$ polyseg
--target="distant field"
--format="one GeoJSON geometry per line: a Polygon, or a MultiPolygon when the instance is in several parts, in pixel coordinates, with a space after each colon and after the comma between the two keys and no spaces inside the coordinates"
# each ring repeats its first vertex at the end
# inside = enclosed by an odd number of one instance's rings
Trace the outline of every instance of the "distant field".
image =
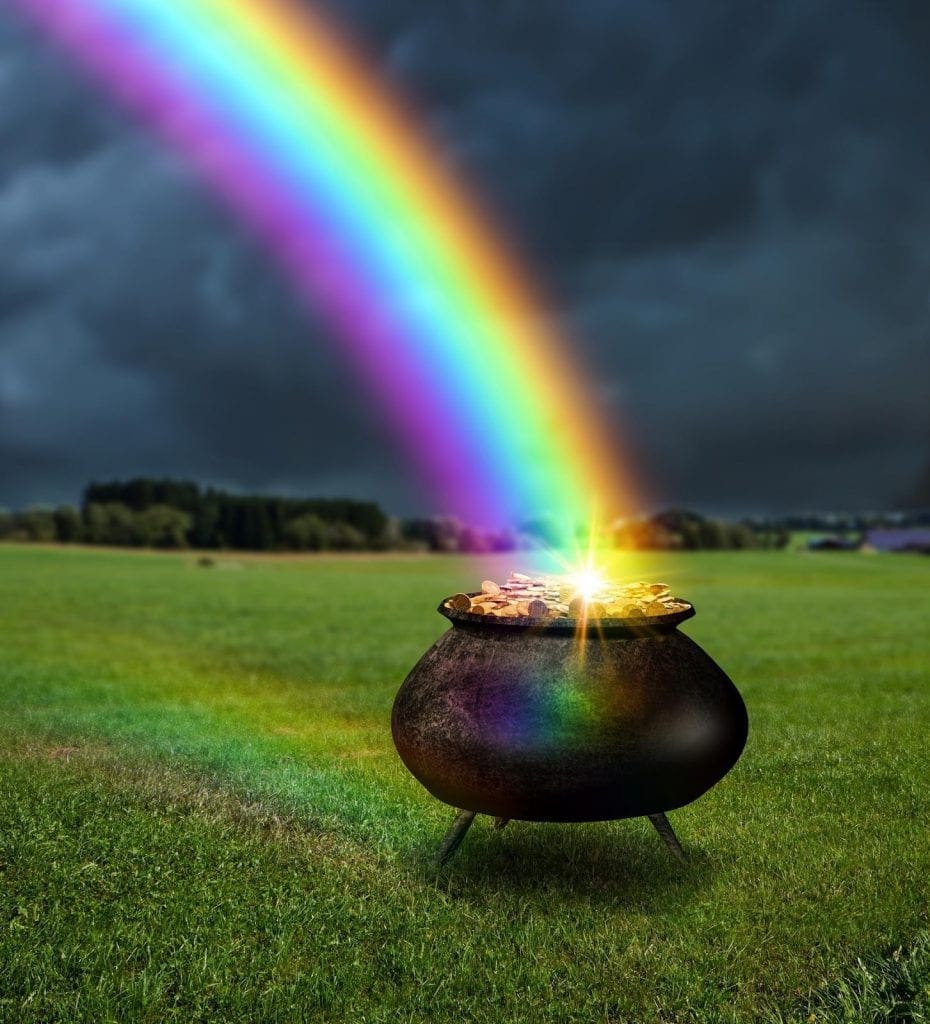
{"type": "Polygon", "coordinates": [[[429,859],[452,814],[405,773],[390,744],[389,715],[394,693],[410,667],[446,624],[433,611],[441,595],[473,585],[475,570],[462,559],[373,557],[269,559],[220,556],[212,568],[197,567],[196,556],[0,546],[0,1021],[273,1021],[424,1022],[921,1021],[930,1021],[930,558],[855,554],[735,553],[649,556],[634,573],[667,581],[699,611],[683,628],[726,668],[744,694],[751,721],[747,751],[732,773],[704,798],[670,816],[692,860],[682,871],[645,821],[566,826],[516,823],[501,833],[479,820],[458,857],[438,876],[429,859]]]}

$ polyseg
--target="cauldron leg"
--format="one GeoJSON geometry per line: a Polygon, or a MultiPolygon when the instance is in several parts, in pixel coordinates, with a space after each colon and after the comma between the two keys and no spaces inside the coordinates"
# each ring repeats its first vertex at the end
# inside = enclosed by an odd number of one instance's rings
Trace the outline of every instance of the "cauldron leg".
{"type": "Polygon", "coordinates": [[[682,863],[686,863],[687,858],[672,827],[665,814],[660,812],[660,813],[649,815],[649,819],[652,823],[673,855],[682,863]]]}
{"type": "Polygon", "coordinates": [[[493,828],[499,830],[504,828],[509,823],[510,819],[505,817],[496,817],[493,823],[493,828]]]}
{"type": "Polygon", "coordinates": [[[437,852],[436,860],[437,866],[442,866],[452,855],[457,849],[463,840],[476,815],[475,811],[460,810],[442,841],[437,852]]]}

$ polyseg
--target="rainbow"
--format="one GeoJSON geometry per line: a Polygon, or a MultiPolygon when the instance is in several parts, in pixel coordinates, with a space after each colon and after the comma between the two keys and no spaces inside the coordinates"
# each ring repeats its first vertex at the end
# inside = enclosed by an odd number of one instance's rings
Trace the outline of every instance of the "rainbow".
{"type": "Polygon", "coordinates": [[[324,312],[433,490],[433,507],[479,526],[505,526],[545,514],[567,532],[628,504],[632,494],[580,375],[542,302],[502,246],[470,195],[452,182],[405,109],[380,86],[367,63],[321,15],[288,0],[15,0],[25,12],[194,166],[211,189],[268,245],[302,297],[324,312]]]}

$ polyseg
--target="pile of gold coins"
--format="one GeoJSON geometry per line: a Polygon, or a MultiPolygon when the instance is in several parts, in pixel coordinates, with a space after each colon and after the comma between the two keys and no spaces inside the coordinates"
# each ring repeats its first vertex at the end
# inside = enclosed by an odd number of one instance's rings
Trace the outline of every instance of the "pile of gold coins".
{"type": "Polygon", "coordinates": [[[601,581],[580,583],[569,578],[549,576],[536,578],[512,571],[505,584],[486,579],[481,586],[481,592],[473,596],[461,592],[445,601],[445,607],[453,611],[507,618],[564,619],[629,619],[657,617],[683,611],[690,607],[687,603],[671,597],[669,585],[659,583],[637,582],[621,585],[601,581]]]}

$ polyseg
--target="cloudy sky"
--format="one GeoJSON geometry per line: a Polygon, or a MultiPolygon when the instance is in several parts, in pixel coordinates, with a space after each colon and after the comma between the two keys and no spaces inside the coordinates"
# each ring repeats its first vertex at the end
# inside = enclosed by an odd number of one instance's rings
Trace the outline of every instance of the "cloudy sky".
{"type": "MultiPolygon", "coordinates": [[[[725,513],[889,506],[910,491],[930,459],[930,11],[926,3],[577,0],[341,0],[342,22],[369,47],[387,80],[413,100],[448,165],[477,188],[553,299],[654,504],[684,504],[725,513]]],[[[87,480],[144,474],[182,476],[239,490],[373,497],[398,514],[432,511],[323,324],[298,305],[266,256],[205,193],[193,176],[4,7],[0,25],[0,506],[76,501],[87,480]]]]}

